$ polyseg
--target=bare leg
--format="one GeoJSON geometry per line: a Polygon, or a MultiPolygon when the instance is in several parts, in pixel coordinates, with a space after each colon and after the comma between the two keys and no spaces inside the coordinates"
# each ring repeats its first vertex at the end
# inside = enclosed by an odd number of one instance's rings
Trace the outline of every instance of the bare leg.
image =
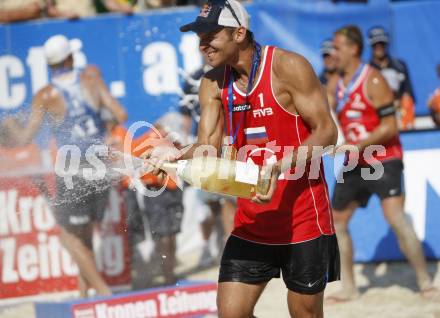
{"type": "MultiPolygon", "coordinates": [[[[404,197],[402,196],[386,198],[381,202],[385,218],[392,228],[397,237],[401,251],[402,251],[415,271],[417,279],[418,286],[422,292],[430,290],[434,292],[436,291],[432,289],[432,280],[427,271],[427,267],[422,247],[411,224],[407,220],[404,213],[404,197]]],[[[430,297],[429,293],[423,296],[430,297]]]]}
{"type": "Polygon", "coordinates": [[[168,236],[160,238],[157,242],[157,246],[158,252],[162,259],[161,258],[162,269],[165,280],[165,285],[173,285],[176,283],[177,279],[174,272],[176,261],[175,252],[176,254],[176,242],[175,235],[171,235],[173,236],[168,236]]]}
{"type": "Polygon", "coordinates": [[[323,297],[324,291],[314,295],[299,294],[289,290],[287,297],[289,312],[291,317],[300,318],[320,318],[324,317],[323,310],[323,297]]]}
{"type": "Polygon", "coordinates": [[[223,282],[218,285],[217,301],[218,311],[218,318],[249,318],[253,317],[254,308],[267,283],[268,282],[264,282],[256,284],[248,284],[237,282],[223,282]]]}
{"type": "Polygon", "coordinates": [[[341,302],[355,299],[360,296],[355,283],[353,260],[353,243],[348,228],[349,222],[355,210],[359,205],[355,202],[351,202],[346,209],[340,211],[334,210],[333,214],[335,227],[338,241],[341,261],[341,277],[342,289],[341,291],[326,298],[327,302],[341,302]]]}
{"type": "Polygon", "coordinates": [[[88,283],[89,286],[95,289],[98,295],[111,295],[111,291],[98,271],[95,263],[94,256],[91,245],[92,239],[93,224],[89,224],[85,226],[76,226],[73,228],[61,227],[61,231],[60,240],[63,245],[68,251],[78,266],[83,280],[88,283]]]}
{"type": "Polygon", "coordinates": [[[80,295],[80,297],[85,298],[89,297],[88,296],[88,290],[90,286],[88,284],[85,280],[85,279],[80,273],[78,276],[78,287],[80,295]]]}

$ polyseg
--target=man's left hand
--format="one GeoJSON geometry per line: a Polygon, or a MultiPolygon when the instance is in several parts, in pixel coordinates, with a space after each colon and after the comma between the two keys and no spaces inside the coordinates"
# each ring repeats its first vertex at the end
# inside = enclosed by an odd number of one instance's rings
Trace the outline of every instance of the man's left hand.
{"type": "Polygon", "coordinates": [[[265,204],[270,202],[276,189],[277,183],[278,178],[281,173],[281,164],[282,163],[278,162],[272,165],[263,166],[260,172],[261,178],[266,181],[269,178],[270,183],[268,192],[266,194],[262,194],[257,192],[255,196],[251,200],[252,202],[260,204],[265,204]]]}

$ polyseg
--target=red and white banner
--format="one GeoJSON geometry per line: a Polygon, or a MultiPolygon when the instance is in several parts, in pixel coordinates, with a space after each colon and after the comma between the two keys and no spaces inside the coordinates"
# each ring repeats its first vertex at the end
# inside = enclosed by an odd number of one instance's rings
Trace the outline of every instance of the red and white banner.
{"type": "Polygon", "coordinates": [[[98,225],[95,229],[94,246],[95,258],[99,269],[107,283],[111,286],[122,286],[131,284],[131,270],[130,265],[131,261],[128,238],[127,232],[125,202],[124,203],[121,188],[113,187],[110,191],[108,206],[105,212],[103,220],[98,225]]]}
{"type": "Polygon", "coordinates": [[[217,288],[217,284],[213,283],[201,284],[185,286],[167,289],[162,289],[142,292],[134,294],[129,294],[125,296],[117,296],[111,299],[97,301],[80,304],[73,304],[71,308],[72,312],[72,316],[65,316],[75,318],[146,318],[150,317],[165,318],[176,318],[200,316],[215,313],[217,312],[216,302],[217,288]]]}
{"type": "MultiPolygon", "coordinates": [[[[35,182],[35,177],[22,177],[17,178],[7,177],[0,178],[0,299],[6,299],[55,292],[76,290],[78,269],[68,253],[61,245],[59,239],[59,229],[48,205],[46,197],[37,185],[43,179],[46,189],[53,189],[53,177],[39,177],[39,182],[35,182]]],[[[110,286],[130,284],[130,269],[128,243],[125,228],[125,213],[122,199],[117,189],[112,189],[104,222],[100,227],[99,235],[101,243],[98,249],[97,262],[110,286]]]]}

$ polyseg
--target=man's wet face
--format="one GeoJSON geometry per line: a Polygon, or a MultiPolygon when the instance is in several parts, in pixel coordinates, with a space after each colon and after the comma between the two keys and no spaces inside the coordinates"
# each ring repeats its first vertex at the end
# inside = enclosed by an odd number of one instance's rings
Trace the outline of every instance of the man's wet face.
{"type": "Polygon", "coordinates": [[[353,56],[353,44],[349,43],[348,39],[344,35],[336,34],[333,40],[333,46],[334,50],[333,57],[335,61],[335,66],[339,71],[344,72],[349,64],[353,56]]]}
{"type": "Polygon", "coordinates": [[[213,67],[216,67],[224,64],[228,56],[227,53],[232,41],[232,37],[230,31],[225,28],[220,29],[220,30],[208,33],[200,33],[198,34],[200,41],[199,48],[205,59],[208,64],[213,67]]]}

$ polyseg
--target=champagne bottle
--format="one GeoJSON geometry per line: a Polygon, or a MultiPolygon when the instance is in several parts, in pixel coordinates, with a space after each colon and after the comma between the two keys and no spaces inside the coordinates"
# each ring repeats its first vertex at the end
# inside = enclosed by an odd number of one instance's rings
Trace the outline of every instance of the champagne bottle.
{"type": "Polygon", "coordinates": [[[249,199],[253,197],[256,193],[267,194],[270,184],[270,177],[261,175],[261,167],[254,164],[214,157],[199,157],[188,160],[181,160],[172,163],[168,162],[163,164],[162,168],[165,172],[174,173],[191,185],[209,192],[219,193],[249,199]]]}

